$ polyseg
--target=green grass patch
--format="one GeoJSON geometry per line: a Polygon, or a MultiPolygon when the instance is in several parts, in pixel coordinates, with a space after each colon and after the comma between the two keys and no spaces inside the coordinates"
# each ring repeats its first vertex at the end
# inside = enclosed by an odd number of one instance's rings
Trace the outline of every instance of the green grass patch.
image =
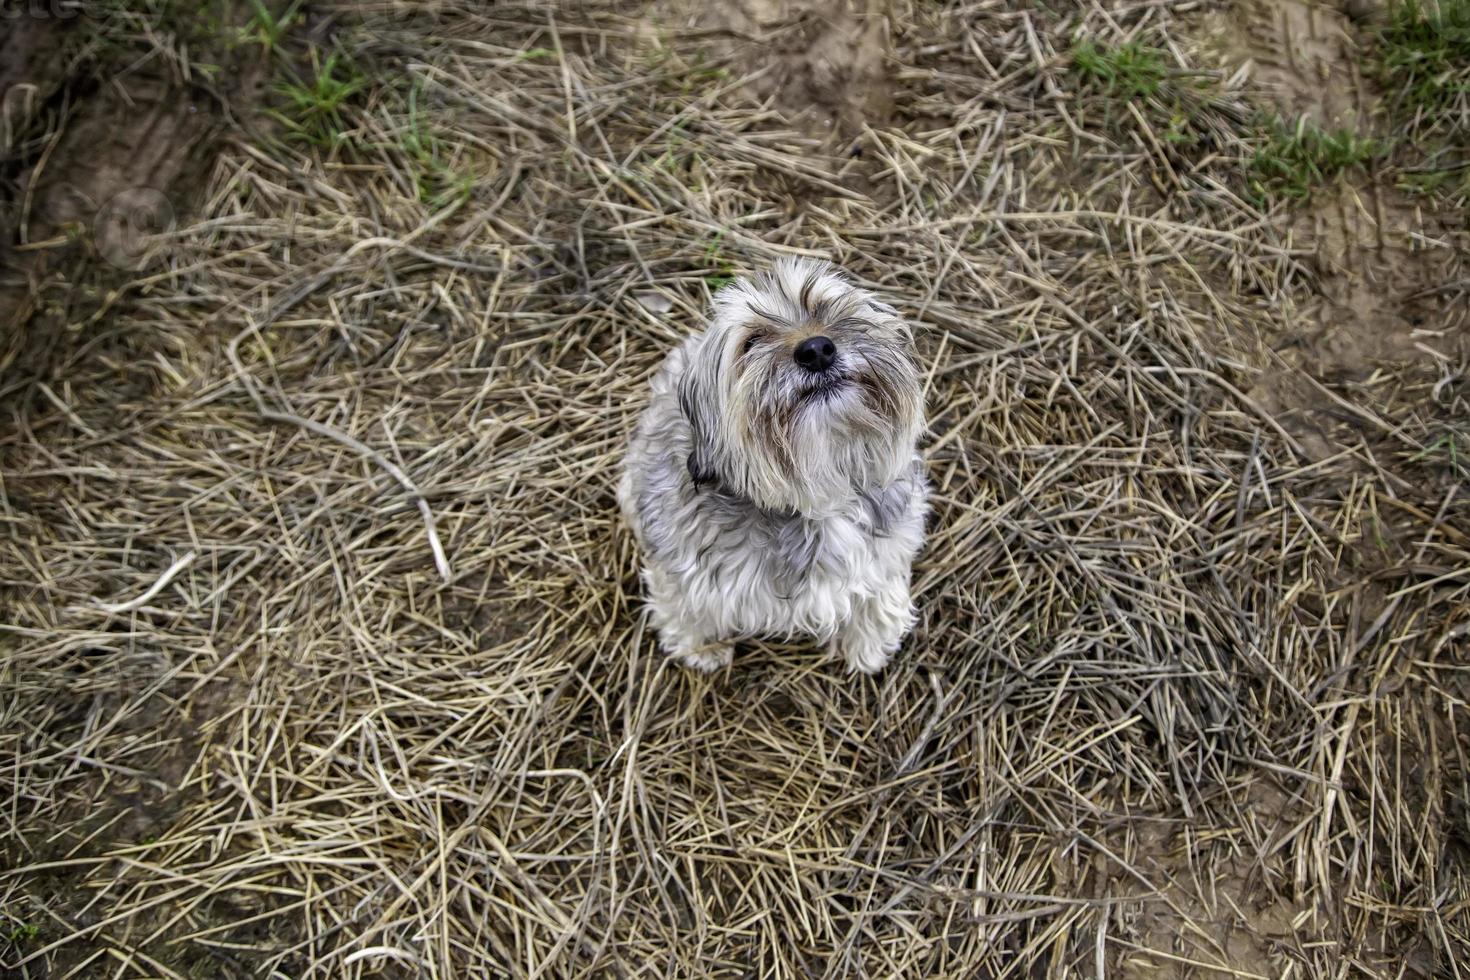
{"type": "Polygon", "coordinates": [[[473,181],[469,174],[462,173],[453,166],[448,149],[429,123],[419,106],[423,90],[423,81],[416,78],[408,90],[408,117],[406,126],[399,133],[399,148],[412,163],[418,199],[437,209],[468,197],[473,188],[473,181]]]}
{"type": "Polygon", "coordinates": [[[1112,48],[1103,46],[1090,39],[1078,41],[1071,51],[1071,69],[1084,85],[1109,95],[1124,99],[1156,97],[1160,94],[1169,76],[1168,64],[1162,51],[1134,41],[1112,48]]]}
{"type": "Polygon", "coordinates": [[[40,931],[37,925],[30,923],[17,922],[5,935],[9,946],[16,948],[22,947],[38,938],[40,931]]]}
{"type": "Polygon", "coordinates": [[[269,53],[273,52],[279,47],[299,18],[299,9],[303,0],[296,0],[279,13],[272,11],[263,0],[251,0],[251,18],[243,32],[244,39],[260,44],[269,53]]]}
{"type": "Polygon", "coordinates": [[[1150,140],[1180,151],[1211,146],[1210,109],[1219,92],[1211,76],[1182,69],[1169,52],[1136,40],[1110,46],[1089,38],[1078,38],[1070,50],[1069,73],[1077,84],[1076,116],[1082,125],[1088,125],[1089,117],[1099,113],[1104,128],[1119,134],[1143,127],[1150,132],[1150,140]]]}
{"type": "Polygon", "coordinates": [[[1434,4],[1418,0],[1401,0],[1392,6],[1387,23],[1380,33],[1375,72],[1378,81],[1390,90],[1399,92],[1406,109],[1428,113],[1443,112],[1470,90],[1470,0],[1439,0],[1434,4]]]}
{"type": "Polygon", "coordinates": [[[1470,169],[1463,167],[1442,169],[1425,169],[1415,170],[1407,169],[1401,172],[1398,181],[1398,187],[1407,193],[1438,200],[1462,198],[1470,194],[1470,169]]]}
{"type": "Polygon", "coordinates": [[[1325,130],[1303,118],[1291,126],[1279,121],[1270,127],[1263,143],[1256,151],[1249,164],[1249,187],[1261,202],[1277,197],[1299,200],[1309,199],[1314,190],[1353,168],[1363,167],[1382,155],[1385,149],[1380,142],[1357,134],[1349,129],[1325,130]]]}
{"type": "Polygon", "coordinates": [[[308,78],[279,84],[275,90],[286,99],[286,111],[272,111],[272,115],[288,127],[290,137],[326,148],[341,144],[348,128],[343,112],[351,99],[366,86],[367,80],[350,61],[336,53],[329,54],[323,61],[314,48],[311,54],[312,72],[308,78]]]}

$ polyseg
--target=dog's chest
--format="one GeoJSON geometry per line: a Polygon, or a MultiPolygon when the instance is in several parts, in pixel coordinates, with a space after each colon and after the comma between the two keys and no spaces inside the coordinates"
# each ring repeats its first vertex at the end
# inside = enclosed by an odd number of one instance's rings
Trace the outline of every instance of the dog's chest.
{"type": "Polygon", "coordinates": [[[775,521],[770,536],[770,547],[765,551],[768,577],[780,593],[789,594],[801,588],[856,580],[872,557],[874,540],[871,529],[847,517],[820,519],[792,518],[775,521]]]}
{"type": "Polygon", "coordinates": [[[643,524],[645,538],[677,579],[681,601],[720,635],[780,634],[801,633],[828,635],[850,616],[855,603],[890,592],[908,578],[908,566],[922,538],[922,499],[910,484],[900,485],[858,495],[830,515],[818,518],[762,511],[743,499],[714,490],[689,495],[684,513],[645,506],[645,514],[666,515],[643,524]]]}
{"type": "Polygon", "coordinates": [[[763,578],[774,599],[798,603],[814,599],[825,606],[835,594],[860,595],[871,594],[879,584],[894,574],[895,564],[902,564],[902,546],[891,537],[893,521],[865,502],[859,502],[846,513],[819,519],[799,517],[778,517],[769,519],[763,578]]]}
{"type": "Polygon", "coordinates": [[[820,519],[772,517],[750,543],[757,546],[741,555],[725,555],[731,574],[718,576],[729,587],[717,594],[715,616],[735,632],[828,634],[849,617],[855,601],[883,593],[886,581],[903,573],[906,562],[892,538],[875,532],[871,523],[853,515],[820,519]],[[758,563],[747,563],[752,555],[760,555],[758,563]]]}

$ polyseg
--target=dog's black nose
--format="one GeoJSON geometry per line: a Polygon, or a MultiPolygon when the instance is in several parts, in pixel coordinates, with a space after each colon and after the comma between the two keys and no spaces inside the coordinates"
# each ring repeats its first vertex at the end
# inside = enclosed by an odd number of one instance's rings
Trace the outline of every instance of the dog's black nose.
{"type": "Polygon", "coordinates": [[[819,373],[828,369],[835,362],[836,348],[832,340],[825,336],[818,336],[804,340],[795,349],[794,358],[799,365],[809,371],[819,373]]]}

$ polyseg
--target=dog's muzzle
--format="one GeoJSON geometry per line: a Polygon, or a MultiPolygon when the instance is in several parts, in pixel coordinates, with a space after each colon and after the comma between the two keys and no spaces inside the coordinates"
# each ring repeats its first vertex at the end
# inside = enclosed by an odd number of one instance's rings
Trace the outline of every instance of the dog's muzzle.
{"type": "Polygon", "coordinates": [[[794,349],[794,360],[805,370],[819,374],[828,370],[836,361],[837,349],[832,340],[825,336],[816,336],[804,340],[794,349]]]}

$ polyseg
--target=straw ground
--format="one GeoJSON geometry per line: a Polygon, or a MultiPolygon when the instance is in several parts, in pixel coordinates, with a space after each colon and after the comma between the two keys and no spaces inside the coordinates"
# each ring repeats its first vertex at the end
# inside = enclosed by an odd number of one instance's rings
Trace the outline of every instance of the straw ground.
{"type": "MultiPolygon", "coordinates": [[[[1432,294],[1439,354],[1316,376],[1274,350],[1301,335],[1323,273],[1284,233],[1288,203],[1252,191],[1251,162],[1272,137],[1244,75],[1212,68],[1177,3],[792,5],[744,23],[670,5],[312,4],[312,18],[247,34],[280,65],[267,116],[237,104],[197,195],[139,272],[50,263],[6,335],[0,533],[4,968],[18,976],[1453,977],[1470,961],[1470,796],[1466,793],[1470,529],[1460,295],[1432,294]],[[922,622],[887,673],[858,680],[802,645],[743,644],[728,673],[697,677],[662,660],[639,605],[634,552],[613,504],[619,455],[649,374],[729,277],[790,253],[827,255],[904,310],[922,337],[935,517],[915,581],[922,622]]],[[[190,52],[132,16],[114,43],[190,52]]],[[[1456,281],[1464,241],[1418,243],[1456,281]]],[[[62,114],[28,146],[61,145],[62,114]]]]}

